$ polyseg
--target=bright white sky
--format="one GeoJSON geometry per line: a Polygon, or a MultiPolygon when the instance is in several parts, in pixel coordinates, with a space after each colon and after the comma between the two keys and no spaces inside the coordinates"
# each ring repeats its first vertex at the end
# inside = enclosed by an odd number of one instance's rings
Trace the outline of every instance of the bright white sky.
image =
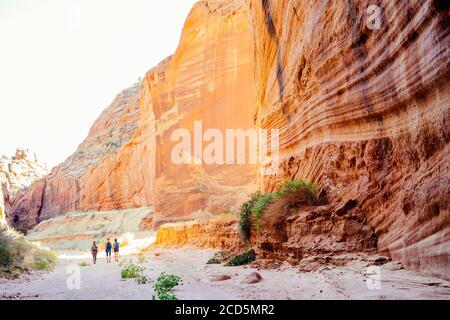
{"type": "Polygon", "coordinates": [[[150,69],[176,50],[185,19],[196,0],[0,0],[0,154],[12,155],[17,147],[29,148],[50,167],[62,162],[73,152],[86,136],[92,123],[120,91],[132,85],[150,69]]]}

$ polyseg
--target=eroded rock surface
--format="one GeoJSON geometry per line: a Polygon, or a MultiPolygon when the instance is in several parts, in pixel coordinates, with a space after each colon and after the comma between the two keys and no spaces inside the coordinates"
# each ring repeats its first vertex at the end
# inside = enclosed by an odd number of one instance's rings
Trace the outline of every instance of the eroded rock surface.
{"type": "Polygon", "coordinates": [[[280,160],[277,173],[262,179],[262,188],[271,191],[284,178],[295,178],[313,181],[324,188],[331,202],[338,207],[351,200],[355,202],[376,232],[379,251],[403,262],[405,266],[450,279],[450,221],[449,206],[450,192],[449,155],[450,126],[449,53],[450,42],[448,5],[441,1],[354,1],[346,2],[251,0],[249,4],[254,33],[256,57],[256,74],[259,102],[257,119],[262,128],[275,128],[280,130],[280,160]],[[368,9],[372,3],[380,7],[380,29],[369,29],[370,15],[368,9]]]}

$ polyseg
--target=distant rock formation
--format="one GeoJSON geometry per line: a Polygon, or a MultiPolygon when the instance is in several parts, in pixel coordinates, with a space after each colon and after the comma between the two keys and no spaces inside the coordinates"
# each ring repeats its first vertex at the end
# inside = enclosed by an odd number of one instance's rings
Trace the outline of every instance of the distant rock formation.
{"type": "Polygon", "coordinates": [[[0,220],[5,221],[7,214],[9,219],[14,219],[9,213],[11,212],[10,205],[12,198],[19,192],[30,186],[32,183],[48,174],[48,170],[45,164],[38,161],[36,154],[26,149],[17,149],[14,156],[10,157],[4,155],[0,155],[0,220]]]}
{"type": "Polygon", "coordinates": [[[95,122],[91,128],[88,137],[81,143],[76,152],[63,163],[53,169],[49,175],[33,184],[26,192],[21,193],[15,197],[11,204],[13,213],[18,217],[17,225],[26,225],[29,229],[41,221],[66,213],[70,211],[107,210],[122,208],[145,207],[149,202],[143,194],[135,194],[142,191],[145,185],[143,176],[138,163],[145,159],[139,155],[134,160],[136,166],[128,165],[132,153],[126,152],[132,149],[131,139],[136,131],[140,117],[140,84],[138,83],[121,92],[95,122]],[[120,170],[122,165],[126,165],[126,170],[120,170]]]}

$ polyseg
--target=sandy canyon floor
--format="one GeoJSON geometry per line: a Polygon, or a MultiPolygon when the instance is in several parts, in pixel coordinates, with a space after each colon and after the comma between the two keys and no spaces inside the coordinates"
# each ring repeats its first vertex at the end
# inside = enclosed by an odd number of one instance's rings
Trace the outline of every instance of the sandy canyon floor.
{"type": "MultiPolygon", "coordinates": [[[[301,271],[301,268],[282,264],[272,269],[258,267],[261,263],[243,267],[227,267],[220,265],[205,265],[206,261],[214,254],[212,250],[186,249],[157,250],[146,255],[146,261],[140,265],[145,268],[144,272],[150,279],[149,284],[139,285],[133,280],[122,280],[120,276],[121,266],[117,263],[106,264],[104,257],[100,257],[97,265],[92,265],[88,256],[62,254],[54,271],[46,273],[34,273],[15,280],[0,279],[0,299],[7,299],[128,299],[151,300],[153,295],[152,284],[162,271],[179,275],[183,280],[183,285],[176,287],[174,292],[179,299],[212,299],[217,300],[240,299],[450,299],[450,282],[428,277],[404,270],[398,263],[390,262],[380,266],[379,290],[371,279],[369,287],[367,282],[368,264],[366,260],[357,258],[351,260],[344,266],[324,266],[312,271],[301,271]],[[82,260],[90,263],[87,267],[80,267],[80,289],[69,289],[67,283],[70,276],[71,266],[77,268],[82,260]],[[242,284],[242,280],[255,270],[264,278],[259,284],[242,284]],[[219,275],[229,275],[231,279],[220,282],[212,282],[211,279],[219,275]]],[[[122,263],[126,260],[132,259],[134,263],[138,263],[138,257],[127,256],[121,258],[122,263]]]]}

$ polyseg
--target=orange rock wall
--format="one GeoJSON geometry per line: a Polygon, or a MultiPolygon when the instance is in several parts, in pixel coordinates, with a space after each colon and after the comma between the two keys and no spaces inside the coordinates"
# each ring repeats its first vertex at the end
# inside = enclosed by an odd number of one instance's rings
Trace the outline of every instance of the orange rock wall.
{"type": "Polygon", "coordinates": [[[255,79],[258,89],[258,125],[264,128],[275,128],[281,130],[278,173],[261,178],[262,189],[273,190],[284,178],[300,178],[316,182],[325,190],[331,203],[341,204],[353,199],[366,216],[370,225],[375,228],[378,239],[378,250],[404,263],[407,267],[450,279],[450,177],[449,173],[450,105],[449,74],[450,57],[449,8],[443,1],[316,1],[250,0],[249,5],[254,33],[256,65],[255,79]],[[381,10],[381,29],[371,30],[367,23],[371,14],[367,10],[371,4],[377,4],[381,10]]]}
{"type": "Polygon", "coordinates": [[[210,128],[218,129],[225,133],[225,129],[247,129],[253,127],[256,91],[253,79],[253,47],[248,13],[244,0],[212,0],[197,2],[186,21],[177,51],[155,68],[149,71],[141,84],[137,84],[119,94],[110,106],[101,114],[92,127],[88,136],[75,153],[59,166],[53,169],[50,175],[36,183],[13,201],[13,213],[20,217],[20,224],[32,227],[41,221],[72,211],[97,211],[154,206],[155,212],[153,222],[156,226],[164,222],[185,219],[200,211],[215,214],[229,211],[238,207],[241,201],[256,188],[256,165],[175,165],[171,158],[171,151],[176,142],[171,141],[172,131],[183,127],[192,133],[194,121],[202,121],[204,131],[210,128]]]}
{"type": "MultiPolygon", "coordinates": [[[[149,91],[148,95],[151,99],[151,107],[155,115],[156,131],[155,215],[154,220],[155,225],[185,218],[200,210],[205,212],[219,213],[237,209],[240,204],[256,187],[256,165],[243,165],[197,164],[173,164],[172,151],[178,140],[172,141],[173,131],[179,129],[187,129],[194,140],[194,121],[202,121],[203,132],[211,128],[220,130],[224,137],[227,129],[248,129],[254,127],[254,116],[256,91],[253,79],[253,49],[251,31],[245,2],[241,0],[221,1],[200,1],[195,5],[187,19],[181,37],[179,47],[171,59],[165,61],[154,70],[148,73],[144,81],[144,89],[149,91]]],[[[192,154],[194,154],[192,141],[192,154]]]]}
{"type": "Polygon", "coordinates": [[[184,223],[170,224],[163,225],[158,231],[156,240],[152,247],[160,247],[173,248],[187,246],[191,246],[199,248],[209,248],[227,250],[234,250],[240,247],[240,239],[237,222],[234,217],[220,217],[207,221],[201,221],[184,223]]]}

